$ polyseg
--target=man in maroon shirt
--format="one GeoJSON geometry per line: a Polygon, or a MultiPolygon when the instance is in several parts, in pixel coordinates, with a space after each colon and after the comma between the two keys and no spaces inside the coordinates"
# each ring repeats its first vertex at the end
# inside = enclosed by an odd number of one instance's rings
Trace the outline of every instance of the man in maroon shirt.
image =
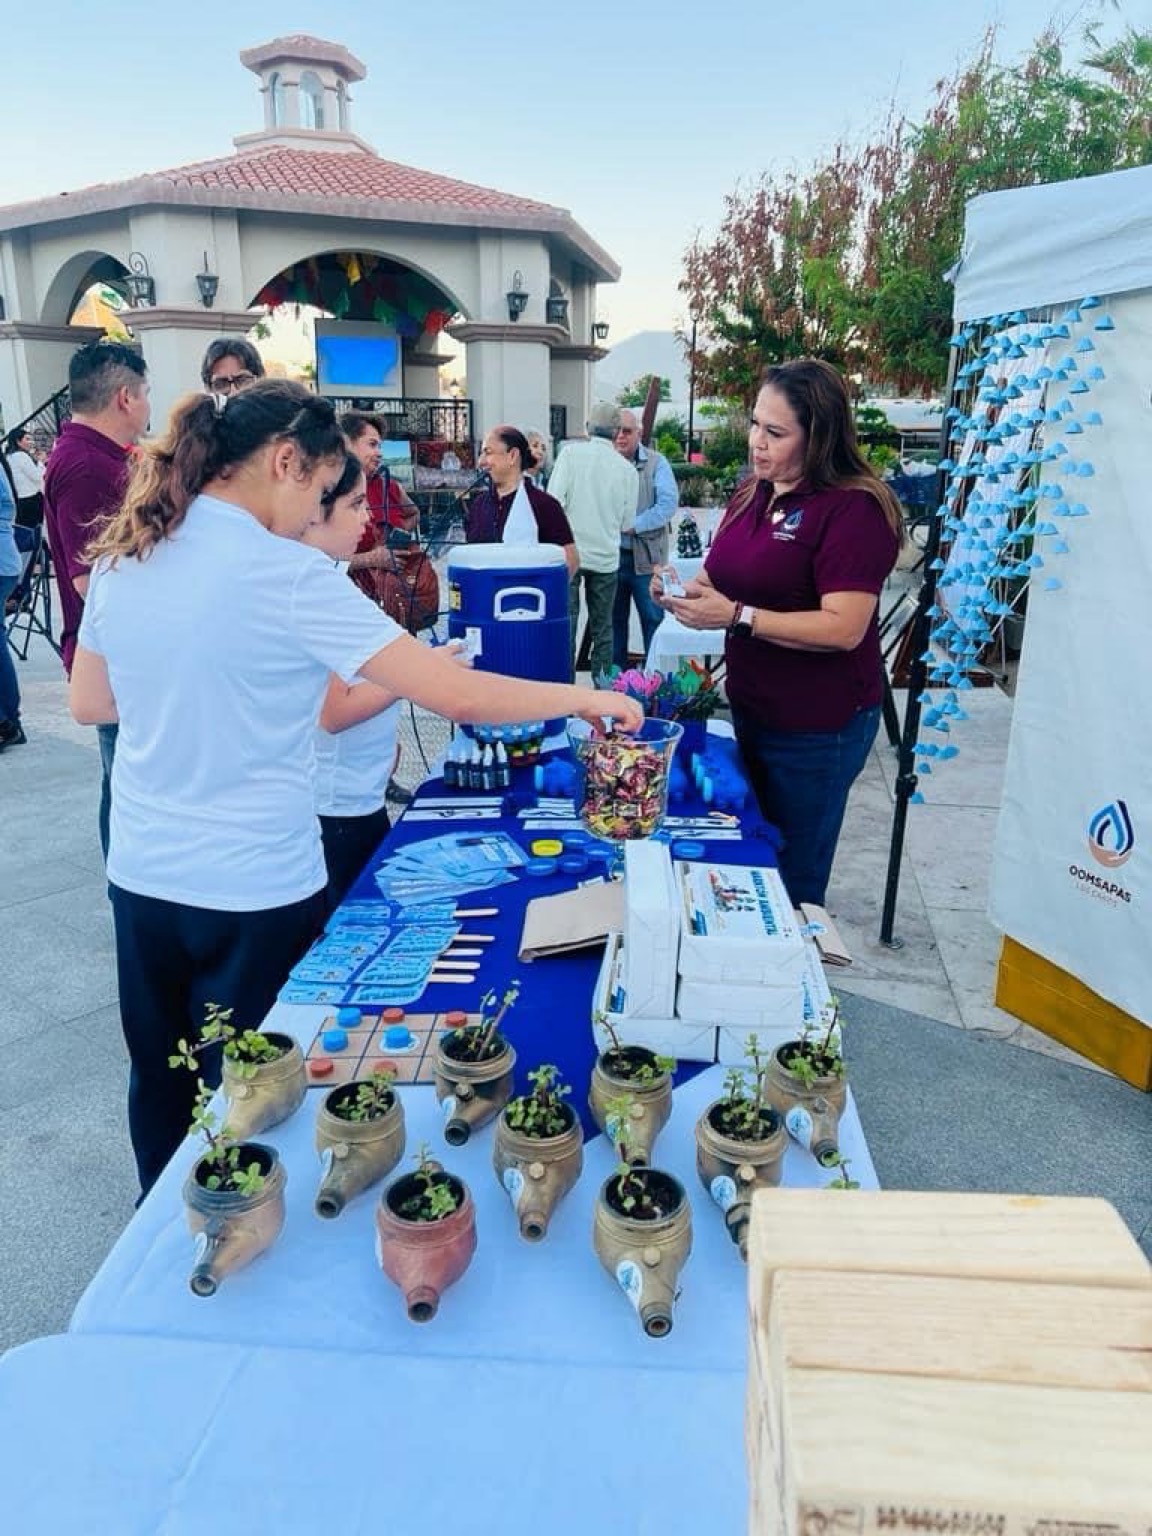
{"type": "MultiPolygon", "coordinates": [[[[70,676],[89,578],[86,548],[122,503],[128,475],[128,450],[146,430],[149,416],[149,390],[145,361],[136,349],[118,342],[98,341],[79,348],[68,365],[72,416],[63,426],[48,461],[44,484],[45,520],[58,585],[62,619],[61,649],[65,670],[70,676]]],[[[111,773],[117,725],[98,726],[103,774],[100,809],[100,834],[103,851],[107,857],[111,773]]]]}

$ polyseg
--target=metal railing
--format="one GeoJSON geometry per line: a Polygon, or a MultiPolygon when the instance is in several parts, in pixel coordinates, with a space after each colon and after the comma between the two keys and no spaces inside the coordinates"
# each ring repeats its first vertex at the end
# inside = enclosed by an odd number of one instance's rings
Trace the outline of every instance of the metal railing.
{"type": "Polygon", "coordinates": [[[51,448],[63,424],[71,415],[70,391],[68,386],[64,386],[25,418],[10,429],[9,436],[21,435],[26,430],[31,432],[36,450],[46,454],[51,448]]]}
{"type": "Polygon", "coordinates": [[[474,439],[473,418],[473,402],[467,399],[409,398],[384,400],[359,397],[338,397],[327,395],[337,412],[363,411],[383,418],[388,438],[422,441],[432,440],[453,443],[472,443],[474,439]]]}

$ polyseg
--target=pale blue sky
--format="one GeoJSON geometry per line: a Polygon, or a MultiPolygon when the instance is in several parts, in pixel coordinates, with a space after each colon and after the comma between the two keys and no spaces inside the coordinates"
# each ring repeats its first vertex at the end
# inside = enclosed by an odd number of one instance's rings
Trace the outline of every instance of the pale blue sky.
{"type": "MultiPolygon", "coordinates": [[[[56,0],[48,33],[23,10],[18,38],[10,21],[0,162],[0,203],[15,201],[230,153],[232,136],[262,126],[257,80],[239,64],[238,51],[285,33],[307,32],[344,43],[370,71],[353,96],[354,129],[389,158],[565,206],[625,268],[621,284],[602,290],[601,305],[618,340],[640,329],[667,329],[681,317],[680,255],[696,230],[716,228],[726,194],[764,169],[804,166],[840,137],[861,138],[877,123],[893,96],[914,115],[927,104],[933,83],[974,52],[989,22],[1000,23],[1000,57],[1016,58],[1051,17],[1084,17],[1100,7],[1047,0],[827,0],[811,6],[724,0],[619,5],[595,0],[567,7],[568,23],[552,7],[457,0],[380,7],[373,23],[368,6],[211,0],[175,7],[160,0],[56,0]]],[[[1152,0],[1125,0],[1119,10],[1103,7],[1108,36],[1127,24],[1152,29],[1152,0]]],[[[1078,57],[1080,20],[1071,26],[1069,56],[1078,57]]]]}

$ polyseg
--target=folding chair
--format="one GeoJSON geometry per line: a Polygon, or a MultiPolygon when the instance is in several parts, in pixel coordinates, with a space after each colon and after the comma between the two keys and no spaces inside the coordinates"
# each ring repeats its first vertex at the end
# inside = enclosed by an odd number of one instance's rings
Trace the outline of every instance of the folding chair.
{"type": "Polygon", "coordinates": [[[51,556],[42,525],[35,528],[16,525],[13,530],[17,548],[21,555],[23,570],[21,577],[9,600],[7,613],[3,616],[7,642],[21,661],[27,660],[32,634],[41,635],[59,656],[60,648],[52,634],[51,556]]]}

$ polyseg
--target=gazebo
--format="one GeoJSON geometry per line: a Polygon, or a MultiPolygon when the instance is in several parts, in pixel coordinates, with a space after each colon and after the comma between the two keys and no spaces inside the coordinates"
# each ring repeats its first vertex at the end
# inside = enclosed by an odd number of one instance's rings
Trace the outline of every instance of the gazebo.
{"type": "Polygon", "coordinates": [[[117,288],[131,305],[124,316],[149,362],[156,422],[186,389],[198,387],[200,357],[214,334],[247,332],[277,303],[311,304],[342,320],[379,323],[400,338],[404,405],[435,402],[442,395],[439,370],[450,357],[440,334],[461,345],[477,433],[499,420],[552,429],[554,436],[581,429],[591,401],[592,364],[604,354],[596,314],[596,285],[619,278],[617,263],[562,208],[386,160],[352,131],[350,87],[366,78],[365,66],[341,45],[297,34],[240,53],[241,62],[260,78],[264,125],[236,138],[228,156],[0,208],[0,394],[9,424],[30,414],[64,385],[70,351],[95,331],[69,323],[81,297],[96,281],[117,288]]]}

